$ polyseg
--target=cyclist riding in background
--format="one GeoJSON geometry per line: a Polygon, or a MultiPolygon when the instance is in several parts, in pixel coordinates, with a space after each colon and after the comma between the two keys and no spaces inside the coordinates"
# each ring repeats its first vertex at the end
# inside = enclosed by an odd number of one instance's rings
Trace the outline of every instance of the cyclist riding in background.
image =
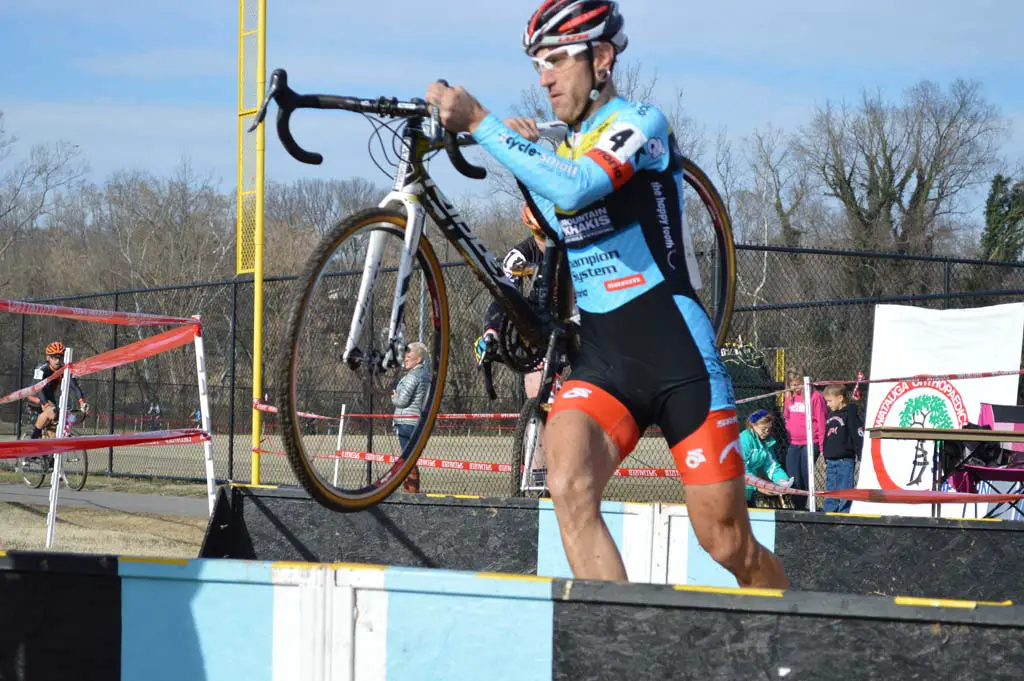
{"type": "Polygon", "coordinates": [[[574,376],[562,386],[549,415],[544,437],[550,490],[566,554],[576,578],[627,581],[624,563],[600,512],[601,497],[609,479],[649,425],[659,424],[673,455],[685,490],[690,522],[703,549],[734,575],[740,585],[786,588],[789,583],[777,558],[754,538],[745,499],[744,474],[732,382],[718,354],[713,327],[695,292],[700,283],[691,240],[683,219],[682,158],[666,117],[657,107],[620,98],[611,79],[615,61],[628,43],[617,4],[609,0],[546,0],[530,19],[523,36],[523,48],[534,63],[556,116],[572,129],[555,154],[535,143],[539,134],[535,121],[520,118],[505,125],[462,88],[432,83],[425,99],[438,108],[443,126],[453,132],[467,132],[526,186],[536,214],[553,228],[565,244],[581,319],[578,331],[580,349],[571,360],[574,376]]]}
{"type": "MultiPolygon", "coordinates": [[[[62,375],[55,380],[46,385],[38,396],[32,395],[27,398],[31,409],[39,412],[30,439],[37,439],[41,438],[43,430],[58,419],[57,410],[61,386],[64,376],[62,375]]],[[[61,342],[57,341],[45,346],[46,362],[35,367],[33,375],[33,381],[37,382],[45,380],[62,368],[65,345],[61,342]]],[[[89,406],[84,392],[81,388],[76,378],[72,375],[70,387],[77,393],[79,407],[84,413],[88,413],[89,406]]]]}
{"type": "MultiPolygon", "coordinates": [[[[534,288],[530,291],[536,291],[536,282],[541,279],[546,236],[528,205],[524,203],[521,209],[521,218],[530,231],[531,236],[517,244],[505,255],[502,264],[505,275],[515,283],[529,276],[533,276],[534,288]]],[[[503,316],[499,305],[492,300],[486,312],[483,333],[475,342],[474,349],[477,365],[484,361],[492,361],[497,355],[498,336],[503,316]]],[[[531,485],[543,489],[546,484],[546,465],[542,447],[538,447],[531,464],[532,468],[531,485]]],[[[527,400],[538,395],[542,371],[538,370],[524,375],[524,390],[527,400]]]]}

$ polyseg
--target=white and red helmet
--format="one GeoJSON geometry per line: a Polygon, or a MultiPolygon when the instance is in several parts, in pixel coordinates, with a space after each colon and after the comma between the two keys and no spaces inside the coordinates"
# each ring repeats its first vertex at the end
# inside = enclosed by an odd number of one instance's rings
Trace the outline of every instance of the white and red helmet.
{"type": "Polygon", "coordinates": [[[546,0],[531,17],[523,34],[523,48],[531,58],[541,48],[596,41],[606,41],[612,44],[618,54],[627,48],[628,39],[624,31],[624,20],[618,9],[617,3],[610,0],[546,0]]]}

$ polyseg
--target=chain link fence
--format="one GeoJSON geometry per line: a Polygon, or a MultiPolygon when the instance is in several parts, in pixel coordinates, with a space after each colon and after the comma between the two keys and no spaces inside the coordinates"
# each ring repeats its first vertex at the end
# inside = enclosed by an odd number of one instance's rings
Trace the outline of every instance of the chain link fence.
{"type": "MultiPolygon", "coordinates": [[[[737,302],[724,355],[740,399],[779,389],[785,367],[800,367],[815,380],[851,380],[870,367],[874,307],[878,302],[949,309],[1019,301],[1024,293],[1024,265],[944,258],[774,247],[738,246],[737,302]]],[[[198,314],[202,320],[218,479],[250,482],[252,466],[252,389],[253,289],[251,281],[226,281],[175,287],[101,293],[40,301],[88,308],[185,316],[198,314]]],[[[116,433],[192,426],[199,405],[194,350],[188,346],[80,380],[92,408],[78,434],[116,433]]],[[[518,414],[525,397],[521,379],[502,367],[494,367],[498,400],[488,400],[472,353],[490,297],[463,263],[443,265],[453,335],[441,412],[449,414],[518,414]]],[[[29,385],[46,343],[59,338],[73,349],[78,360],[152,335],[153,330],[21,315],[1,315],[0,332],[7,341],[0,348],[0,393],[29,385]]],[[[425,455],[437,459],[503,464],[510,462],[515,418],[439,422],[425,455]]],[[[92,473],[203,481],[203,452],[199,445],[115,448],[90,455],[92,473]]],[[[264,284],[264,392],[273,404],[275,368],[292,279],[272,277],[264,284]]],[[[509,473],[434,469],[423,471],[422,490],[430,493],[509,494],[519,485],[509,473]]],[[[644,475],[639,477],[614,477],[605,496],[618,500],[677,502],[683,498],[679,481],[644,475]]],[[[397,440],[389,418],[346,419],[342,448],[380,453],[397,453],[397,440]]],[[[262,414],[260,476],[263,483],[296,484],[282,451],[276,415],[262,414]]],[[[358,390],[326,380],[315,386],[328,417],[346,413],[387,414],[391,404],[369,403],[358,390]]],[[[655,430],[649,430],[622,466],[647,471],[674,466],[665,442],[655,430]]],[[[27,437],[32,426],[23,404],[0,405],[0,439],[27,437]]],[[[741,406],[741,419],[759,406],[782,410],[776,398],[741,406]]],[[[321,421],[309,427],[336,438],[337,422],[321,421]]],[[[780,462],[789,439],[777,418],[780,462]]],[[[325,352],[339,354],[337,333],[325,339],[325,352]]],[[[819,460],[818,486],[824,486],[824,462],[819,460]]],[[[867,391],[862,389],[859,405],[865,404],[867,391]]],[[[419,314],[415,303],[408,314],[419,314]]]]}

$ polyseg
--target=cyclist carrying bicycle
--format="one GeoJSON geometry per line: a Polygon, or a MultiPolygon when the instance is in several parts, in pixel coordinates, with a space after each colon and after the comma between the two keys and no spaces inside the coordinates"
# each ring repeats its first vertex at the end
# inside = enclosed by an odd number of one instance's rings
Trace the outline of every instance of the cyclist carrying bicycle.
{"type": "Polygon", "coordinates": [[[576,578],[628,580],[623,561],[599,510],[603,491],[621,460],[630,454],[648,425],[659,424],[673,454],[685,491],[689,517],[700,544],[744,586],[786,588],[789,584],[779,560],[754,538],[745,499],[744,472],[732,382],[718,354],[713,327],[697,296],[699,272],[683,217],[682,158],[664,113],[653,106],[619,98],[611,78],[616,58],[628,45],[623,18],[612,0],[546,0],[530,18],[523,36],[523,48],[534,63],[556,116],[570,127],[570,137],[553,153],[535,143],[540,134],[534,121],[520,118],[504,124],[462,88],[431,83],[425,99],[438,108],[442,123],[451,132],[467,132],[529,189],[528,200],[565,243],[580,315],[578,352],[572,358],[573,378],[564,384],[549,415],[544,437],[549,472],[548,481],[566,555],[576,578]]]}
{"type": "MultiPolygon", "coordinates": [[[[43,430],[57,421],[57,408],[63,375],[57,379],[45,386],[39,396],[33,395],[28,397],[29,407],[37,415],[30,439],[38,439],[42,437],[43,430]]],[[[65,346],[61,341],[49,343],[45,348],[46,362],[37,366],[33,374],[33,380],[37,382],[45,380],[62,368],[63,364],[63,358],[65,346]]],[[[79,407],[84,413],[88,413],[89,407],[86,397],[76,378],[72,375],[70,387],[77,393],[79,407]]]]}

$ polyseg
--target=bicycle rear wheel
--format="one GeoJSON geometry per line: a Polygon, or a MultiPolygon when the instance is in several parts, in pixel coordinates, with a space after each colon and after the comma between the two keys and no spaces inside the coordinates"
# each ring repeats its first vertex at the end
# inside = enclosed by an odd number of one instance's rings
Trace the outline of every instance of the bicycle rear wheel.
{"type": "Polygon", "coordinates": [[[514,435],[511,466],[510,496],[540,497],[541,490],[526,489],[533,484],[531,471],[524,469],[528,464],[532,464],[542,444],[543,429],[546,422],[546,412],[540,409],[538,397],[533,397],[525,401],[518,418],[514,435]],[[527,485],[523,485],[524,475],[527,485]]]}
{"type": "Polygon", "coordinates": [[[88,458],[86,449],[64,453],[62,460],[62,472],[66,483],[69,488],[76,491],[81,491],[84,487],[87,479],[88,471],[88,458]]]}
{"type": "Polygon", "coordinates": [[[683,157],[684,199],[685,217],[692,244],[687,244],[687,249],[695,254],[702,283],[710,282],[710,287],[704,285],[698,293],[715,330],[717,347],[722,347],[728,334],[735,301],[737,265],[731,219],[719,192],[703,170],[688,158],[683,157]]]}
{"type": "Polygon", "coordinates": [[[359,511],[391,495],[414,468],[425,447],[439,409],[447,370],[449,339],[448,305],[441,267],[427,238],[421,238],[414,254],[412,270],[404,289],[404,341],[419,341],[426,347],[425,373],[410,405],[393,403],[393,393],[400,379],[410,373],[402,367],[403,357],[383,367],[407,218],[396,210],[372,209],[353,214],[328,232],[308,260],[293,290],[276,374],[283,441],[291,468],[301,485],[320,504],[335,511],[359,511]],[[357,309],[366,253],[379,253],[378,270],[363,309],[357,309]],[[404,406],[413,429],[403,449],[391,419],[396,408],[404,406]],[[355,339],[355,351],[344,357],[354,318],[361,319],[362,330],[355,339]],[[343,441],[335,423],[324,419],[340,413],[343,405],[347,408],[343,441]]]}

